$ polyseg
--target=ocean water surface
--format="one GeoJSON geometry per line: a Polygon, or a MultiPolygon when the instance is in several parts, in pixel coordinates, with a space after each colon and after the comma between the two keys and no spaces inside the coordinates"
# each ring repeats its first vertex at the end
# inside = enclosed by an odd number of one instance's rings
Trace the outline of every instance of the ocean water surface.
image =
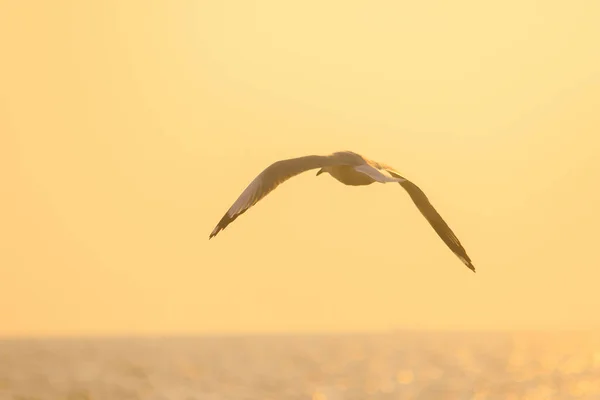
{"type": "Polygon", "coordinates": [[[126,400],[258,399],[269,400],[302,399],[316,400],[439,399],[561,399],[600,399],[600,332],[529,333],[525,332],[401,332],[386,334],[364,334],[297,336],[286,335],[222,337],[53,339],[0,340],[0,399],[22,400],[49,399],[83,400],[87,399],[126,400]]]}

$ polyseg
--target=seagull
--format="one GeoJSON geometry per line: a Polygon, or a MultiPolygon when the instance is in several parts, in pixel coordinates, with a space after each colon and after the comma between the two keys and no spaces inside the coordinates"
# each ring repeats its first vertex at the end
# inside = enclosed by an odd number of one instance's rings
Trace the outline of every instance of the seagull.
{"type": "Polygon", "coordinates": [[[290,178],[306,171],[319,168],[316,176],[327,173],[343,184],[351,186],[360,186],[369,185],[375,182],[382,183],[399,183],[407,192],[421,213],[453,253],[471,270],[475,273],[475,268],[469,256],[457,237],[433,206],[422,190],[415,184],[402,176],[390,166],[370,160],[352,151],[341,151],[326,155],[311,155],[277,161],[273,163],[261,172],[246,188],[221,219],[209,236],[209,240],[217,234],[282,183],[290,178]]]}

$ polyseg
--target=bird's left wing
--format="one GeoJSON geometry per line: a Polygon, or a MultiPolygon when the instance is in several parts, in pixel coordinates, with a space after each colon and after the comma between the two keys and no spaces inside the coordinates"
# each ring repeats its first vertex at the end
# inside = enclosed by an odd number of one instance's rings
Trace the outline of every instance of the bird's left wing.
{"type": "Polygon", "coordinates": [[[278,161],[272,164],[261,172],[247,187],[235,202],[225,214],[211,233],[209,239],[213,237],[242,214],[282,183],[294,176],[306,171],[339,163],[338,157],[334,155],[328,156],[309,155],[307,156],[278,161]]]}

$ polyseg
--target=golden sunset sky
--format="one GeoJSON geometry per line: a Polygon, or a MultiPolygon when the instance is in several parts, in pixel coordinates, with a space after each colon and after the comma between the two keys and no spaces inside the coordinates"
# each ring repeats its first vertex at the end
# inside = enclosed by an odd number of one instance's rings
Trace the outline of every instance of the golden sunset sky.
{"type": "Polygon", "coordinates": [[[600,182],[600,1],[514,0],[493,3],[471,0],[391,1],[95,1],[26,2],[0,1],[0,336],[88,335],[356,331],[411,328],[446,329],[600,328],[599,186],[600,182]],[[209,242],[208,234],[248,183],[264,168],[278,159],[350,149],[391,165],[422,188],[465,246],[478,270],[474,275],[454,256],[425,221],[402,188],[396,184],[346,187],[325,174],[316,179],[314,170],[285,183],[209,242]]]}

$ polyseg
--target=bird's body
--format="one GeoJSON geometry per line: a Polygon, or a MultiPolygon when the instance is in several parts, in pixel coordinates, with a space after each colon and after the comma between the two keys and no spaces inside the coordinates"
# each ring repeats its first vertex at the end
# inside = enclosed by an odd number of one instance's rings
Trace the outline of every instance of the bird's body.
{"type": "Polygon", "coordinates": [[[286,180],[305,171],[320,168],[316,175],[327,173],[340,182],[349,186],[362,186],[369,185],[375,182],[384,183],[393,182],[398,183],[406,190],[417,207],[445,243],[468,268],[475,272],[475,268],[465,250],[458,239],[429,201],[427,197],[418,186],[402,176],[390,166],[370,160],[356,153],[349,151],[344,151],[325,156],[313,155],[278,161],[272,164],[257,176],[242,193],[219,222],[210,235],[209,239],[217,234],[266,195],[286,180]]]}
{"type": "Polygon", "coordinates": [[[346,185],[353,186],[360,186],[369,185],[375,182],[375,180],[369,176],[363,173],[357,171],[354,167],[346,165],[336,165],[330,167],[326,170],[331,176],[340,182],[346,185]]]}

